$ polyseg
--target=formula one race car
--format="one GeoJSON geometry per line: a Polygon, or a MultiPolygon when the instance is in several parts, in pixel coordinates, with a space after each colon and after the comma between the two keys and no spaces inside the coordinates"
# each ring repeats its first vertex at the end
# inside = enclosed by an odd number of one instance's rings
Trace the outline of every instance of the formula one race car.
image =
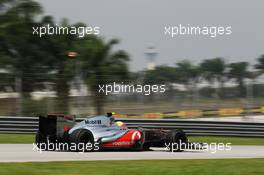
{"type": "MultiPolygon", "coordinates": [[[[132,129],[127,128],[123,122],[119,121],[115,121],[115,119],[111,113],[107,113],[106,115],[102,115],[93,117],[89,117],[78,123],[75,122],[74,118],[66,115],[50,114],[46,117],[40,116],[39,119],[39,127],[38,131],[36,135],[36,144],[39,148],[49,143],[64,143],[68,145],[90,144],[89,148],[85,147],[85,151],[99,150],[110,149],[116,149],[147,150],[151,147],[166,147],[175,151],[182,151],[181,147],[179,146],[176,148],[170,145],[189,143],[186,134],[181,130],[146,129],[142,128],[132,129]]],[[[80,152],[80,148],[75,146],[76,150],[80,152]]],[[[47,147],[43,148],[47,150],[47,147]]]]}

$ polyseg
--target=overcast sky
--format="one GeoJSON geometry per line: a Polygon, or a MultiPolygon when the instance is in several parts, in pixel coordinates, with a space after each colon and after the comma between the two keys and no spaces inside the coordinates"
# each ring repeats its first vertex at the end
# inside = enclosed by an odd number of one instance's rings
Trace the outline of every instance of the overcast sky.
{"type": "Polygon", "coordinates": [[[235,0],[223,0],[219,1],[205,0],[184,0],[104,0],[38,0],[43,6],[46,14],[55,16],[57,20],[64,18],[68,18],[72,23],[79,22],[83,22],[87,24],[100,27],[101,34],[106,40],[116,36],[122,41],[118,48],[124,49],[130,54],[131,58],[130,66],[132,70],[141,70],[145,68],[147,64],[144,53],[149,43],[153,43],[159,52],[156,63],[163,64],[172,65],[178,61],[188,59],[197,63],[201,60],[220,56],[227,58],[227,62],[238,61],[249,61],[253,64],[255,58],[264,53],[264,36],[262,32],[264,32],[264,14],[263,9],[264,5],[264,1],[258,0],[247,1],[235,0]],[[232,34],[227,36],[222,36],[217,38],[203,37],[196,37],[192,36],[169,38],[164,35],[164,26],[173,25],[180,25],[178,24],[197,26],[208,26],[212,25],[221,26],[232,26],[232,34]]]}

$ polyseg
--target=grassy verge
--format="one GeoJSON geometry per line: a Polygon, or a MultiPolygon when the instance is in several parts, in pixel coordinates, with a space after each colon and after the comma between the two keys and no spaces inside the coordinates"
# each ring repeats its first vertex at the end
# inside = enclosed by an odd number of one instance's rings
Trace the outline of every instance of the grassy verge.
{"type": "Polygon", "coordinates": [[[264,145],[264,138],[253,138],[235,137],[226,137],[204,136],[192,136],[188,139],[192,142],[197,142],[214,143],[231,143],[233,145],[264,145]]]}
{"type": "Polygon", "coordinates": [[[263,165],[264,159],[221,159],[217,160],[153,160],[131,161],[86,161],[64,162],[35,163],[0,163],[0,174],[11,175],[15,174],[18,175],[33,175],[38,174],[47,175],[53,174],[60,175],[87,175],[85,174],[94,175],[128,175],[132,174],[137,175],[157,175],[161,174],[166,175],[175,175],[173,174],[182,175],[224,175],[260,175],[264,174],[264,169],[263,165]]]}
{"type": "Polygon", "coordinates": [[[6,143],[13,144],[23,144],[30,143],[32,144],[35,140],[35,135],[31,134],[0,134],[0,144],[6,143]]]}
{"type": "MultiPolygon", "coordinates": [[[[192,142],[203,142],[210,143],[214,142],[219,143],[232,143],[232,145],[264,145],[264,138],[250,138],[230,137],[223,137],[205,136],[192,136],[188,139],[192,142]]],[[[0,144],[6,143],[15,144],[22,144],[33,143],[35,139],[35,135],[31,134],[0,134],[0,144]]]]}

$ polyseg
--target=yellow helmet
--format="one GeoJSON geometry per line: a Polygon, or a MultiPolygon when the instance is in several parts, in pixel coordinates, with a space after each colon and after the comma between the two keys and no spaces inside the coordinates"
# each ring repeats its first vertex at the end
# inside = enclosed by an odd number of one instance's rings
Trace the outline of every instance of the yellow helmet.
{"type": "Polygon", "coordinates": [[[121,127],[125,127],[125,125],[122,121],[118,121],[116,122],[117,126],[121,127]]]}

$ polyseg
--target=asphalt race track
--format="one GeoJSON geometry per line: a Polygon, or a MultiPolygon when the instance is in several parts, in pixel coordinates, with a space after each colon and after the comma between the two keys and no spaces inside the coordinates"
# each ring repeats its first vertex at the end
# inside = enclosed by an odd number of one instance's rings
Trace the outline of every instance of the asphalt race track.
{"type": "Polygon", "coordinates": [[[264,158],[264,146],[232,146],[232,150],[228,151],[217,151],[215,154],[205,150],[199,151],[171,152],[166,151],[162,148],[158,149],[153,149],[152,151],[136,152],[88,152],[84,153],[70,152],[59,152],[45,151],[41,153],[35,150],[33,152],[33,145],[29,144],[0,144],[0,162],[19,162],[50,161],[60,161],[83,160],[136,160],[159,159],[212,159],[235,158],[264,158]]]}

